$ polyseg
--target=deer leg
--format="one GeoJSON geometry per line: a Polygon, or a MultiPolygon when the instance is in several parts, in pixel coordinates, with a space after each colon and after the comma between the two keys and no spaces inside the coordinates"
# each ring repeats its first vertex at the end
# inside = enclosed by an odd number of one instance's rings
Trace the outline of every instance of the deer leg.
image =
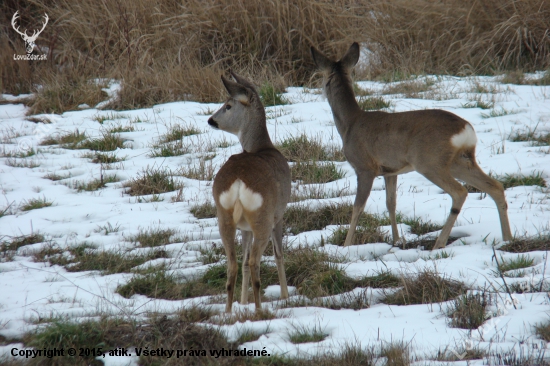
{"type": "Polygon", "coordinates": [[[390,219],[391,223],[392,231],[392,241],[394,245],[399,241],[399,235],[397,227],[396,218],[396,201],[397,179],[397,175],[392,176],[388,176],[384,177],[385,181],[386,199],[386,204],[390,219]]]}
{"type": "Polygon", "coordinates": [[[288,299],[288,290],[286,277],[284,265],[283,250],[282,239],[282,230],[283,222],[281,219],[275,226],[272,233],[272,241],[276,264],[277,266],[278,275],[281,291],[281,299],[288,299]]]}
{"type": "Polygon", "coordinates": [[[225,250],[227,258],[227,278],[226,287],[227,293],[226,312],[231,314],[235,286],[237,277],[238,267],[236,256],[235,240],[236,228],[231,215],[223,215],[228,217],[222,217],[218,210],[219,224],[219,230],[225,250]]]}
{"type": "Polygon", "coordinates": [[[261,284],[260,279],[260,264],[261,256],[265,250],[269,242],[270,233],[257,233],[255,232],[249,260],[249,264],[250,268],[253,291],[256,310],[257,311],[261,310],[260,288],[261,284]]]}
{"type": "Polygon", "coordinates": [[[444,248],[445,247],[452,228],[456,220],[464,202],[467,196],[467,190],[448,173],[441,173],[432,172],[428,173],[422,173],[425,177],[442,189],[452,197],[452,207],[449,215],[435,244],[434,249],[444,248]]]}
{"type": "Polygon", "coordinates": [[[351,245],[356,230],[356,226],[361,213],[363,212],[365,205],[370,193],[375,176],[369,172],[357,172],[357,179],[358,182],[357,187],[357,192],[353,208],[351,220],[349,230],[346,237],[345,241],[344,246],[348,246],[351,245]]]}
{"type": "Polygon", "coordinates": [[[488,194],[495,201],[499,215],[503,240],[507,241],[512,239],[512,235],[507,212],[507,203],[505,197],[504,189],[501,183],[484,173],[478,165],[475,164],[469,167],[455,167],[451,172],[453,176],[471,185],[488,194]]]}
{"type": "Polygon", "coordinates": [[[248,292],[250,281],[250,273],[249,260],[252,241],[253,236],[252,232],[248,231],[241,230],[242,240],[243,255],[242,276],[242,282],[241,299],[240,303],[244,305],[244,304],[248,304],[248,292]]]}

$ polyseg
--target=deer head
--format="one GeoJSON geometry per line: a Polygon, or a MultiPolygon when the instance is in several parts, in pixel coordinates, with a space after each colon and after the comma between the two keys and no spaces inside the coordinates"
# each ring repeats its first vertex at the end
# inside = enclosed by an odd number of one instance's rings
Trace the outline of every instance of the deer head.
{"type": "Polygon", "coordinates": [[[45,21],[42,27],[39,31],[35,30],[31,36],[27,35],[26,30],[23,32],[19,31],[19,26],[16,27],[16,20],[19,16],[18,17],[18,12],[17,10],[12,19],[12,23],[11,21],[12,26],[17,33],[19,33],[25,42],[25,45],[27,53],[31,53],[35,46],[35,42],[39,34],[43,31],[46,26],[48,22],[49,18],[47,14],[44,15],[45,21]]]}

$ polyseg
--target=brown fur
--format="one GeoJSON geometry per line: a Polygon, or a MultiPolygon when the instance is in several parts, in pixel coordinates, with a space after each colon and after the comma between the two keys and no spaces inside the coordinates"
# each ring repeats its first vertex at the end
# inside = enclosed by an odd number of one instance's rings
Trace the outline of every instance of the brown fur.
{"type": "Polygon", "coordinates": [[[227,297],[226,312],[231,312],[237,272],[238,268],[236,259],[235,236],[237,228],[241,229],[243,246],[243,280],[241,298],[242,305],[248,303],[248,286],[252,277],[254,298],[257,312],[261,307],[260,294],[260,259],[267,246],[270,239],[272,240],[281,289],[281,298],[288,298],[288,293],[282,251],[282,222],[283,214],[290,197],[291,183],[289,166],[283,155],[273,146],[267,130],[264,108],[254,87],[249,81],[233,73],[237,83],[232,82],[222,77],[223,82],[232,97],[209,120],[209,125],[238,135],[244,152],[231,156],[221,168],[214,179],[213,194],[216,205],[220,234],[226,251],[228,263],[227,297]],[[262,205],[257,209],[250,212],[238,199],[233,207],[224,208],[220,202],[220,196],[231,188],[234,183],[239,178],[248,189],[262,197],[262,205]]]}
{"type": "Polygon", "coordinates": [[[460,133],[469,125],[467,121],[449,112],[441,110],[425,110],[394,113],[362,111],[356,101],[349,73],[358,61],[359,55],[359,45],[355,42],[340,61],[335,62],[329,59],[312,46],[311,50],[313,58],[318,67],[325,73],[325,91],[332,110],[336,126],[343,142],[345,156],[357,173],[358,187],[349,231],[344,245],[350,245],[354,234],[359,216],[363,210],[376,176],[384,176],[386,185],[386,201],[391,221],[394,244],[399,240],[395,215],[396,199],[397,175],[413,171],[417,171],[452,196],[452,207],[451,212],[433,249],[445,247],[449,234],[467,195],[467,190],[454,178],[462,180],[489,194],[497,204],[501,225],[503,240],[512,239],[508,218],[503,186],[497,181],[485,174],[476,163],[475,154],[475,147],[455,147],[451,142],[451,138],[460,133]]]}

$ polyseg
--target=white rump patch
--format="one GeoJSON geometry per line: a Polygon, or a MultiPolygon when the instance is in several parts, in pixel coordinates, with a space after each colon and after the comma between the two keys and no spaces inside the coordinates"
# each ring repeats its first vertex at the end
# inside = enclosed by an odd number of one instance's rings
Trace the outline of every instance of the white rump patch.
{"type": "Polygon", "coordinates": [[[254,211],[261,207],[263,203],[263,197],[258,193],[254,192],[246,186],[242,180],[237,179],[231,186],[227,191],[221,193],[219,199],[220,203],[224,209],[229,209],[234,207],[238,199],[242,203],[243,208],[249,211],[254,211]]]}
{"type": "Polygon", "coordinates": [[[457,134],[451,137],[451,141],[452,145],[458,148],[467,147],[472,147],[476,146],[477,138],[474,129],[468,122],[465,126],[464,130],[457,134]]]}

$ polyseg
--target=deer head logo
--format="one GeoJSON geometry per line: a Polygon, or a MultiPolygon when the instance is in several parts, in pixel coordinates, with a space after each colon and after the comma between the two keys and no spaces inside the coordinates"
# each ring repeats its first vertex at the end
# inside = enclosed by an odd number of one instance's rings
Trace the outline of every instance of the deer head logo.
{"type": "Polygon", "coordinates": [[[13,16],[11,24],[15,31],[20,34],[25,42],[26,52],[29,54],[34,50],[36,40],[39,34],[43,31],[46,26],[48,22],[49,18],[47,14],[44,15],[45,21],[42,27],[39,31],[35,30],[31,36],[27,35],[26,30],[23,32],[19,31],[19,26],[16,27],[16,20],[19,16],[18,15],[18,10],[13,16]]]}

